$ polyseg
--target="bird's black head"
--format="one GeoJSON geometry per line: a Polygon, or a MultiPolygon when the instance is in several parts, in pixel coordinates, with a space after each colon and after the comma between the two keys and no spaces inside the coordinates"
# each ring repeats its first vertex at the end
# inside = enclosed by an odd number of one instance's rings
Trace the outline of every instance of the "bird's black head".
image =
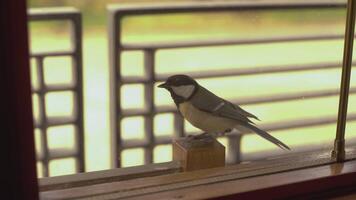
{"type": "Polygon", "coordinates": [[[178,105],[178,104],[188,100],[192,97],[197,90],[198,88],[198,83],[192,78],[186,75],[173,75],[168,78],[164,83],[158,86],[158,87],[167,89],[170,92],[173,99],[176,104],[178,105]]]}

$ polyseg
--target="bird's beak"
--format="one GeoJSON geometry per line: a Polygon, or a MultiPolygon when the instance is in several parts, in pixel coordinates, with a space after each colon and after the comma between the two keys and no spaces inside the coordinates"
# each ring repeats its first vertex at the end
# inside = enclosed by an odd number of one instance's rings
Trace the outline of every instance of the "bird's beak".
{"type": "Polygon", "coordinates": [[[163,88],[167,89],[169,87],[166,82],[164,83],[163,83],[157,86],[160,88],[163,88]]]}

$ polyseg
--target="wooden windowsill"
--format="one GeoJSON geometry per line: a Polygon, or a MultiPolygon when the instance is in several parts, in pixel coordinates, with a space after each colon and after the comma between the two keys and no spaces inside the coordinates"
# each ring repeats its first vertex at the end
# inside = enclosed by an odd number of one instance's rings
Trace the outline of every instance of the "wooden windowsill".
{"type": "Polygon", "coordinates": [[[143,199],[194,199],[226,197],[248,197],[255,195],[263,195],[268,194],[269,196],[278,195],[278,197],[285,197],[301,195],[341,186],[356,183],[356,160],[356,148],[347,149],[347,158],[349,161],[342,164],[335,163],[330,157],[330,151],[324,151],[301,153],[277,157],[260,161],[211,169],[202,170],[190,172],[178,173],[179,169],[178,163],[172,163],[155,164],[147,166],[109,170],[102,172],[95,172],[51,178],[40,179],[41,199],[78,199],[90,197],[96,197],[102,199],[118,199],[122,198],[143,199]],[[333,179],[349,177],[347,180],[339,181],[333,179]],[[311,186],[310,183],[317,184],[311,186]],[[321,185],[317,185],[320,181],[321,185]],[[152,173],[155,171],[159,173],[152,173]]]}
{"type": "Polygon", "coordinates": [[[98,184],[103,183],[107,183],[128,180],[137,178],[157,176],[161,175],[168,174],[176,173],[181,171],[180,167],[180,163],[176,162],[168,162],[166,163],[152,164],[139,166],[135,167],[121,168],[106,170],[82,173],[60,176],[40,178],[39,181],[39,189],[42,193],[43,191],[56,190],[60,190],[64,189],[98,184]]]}

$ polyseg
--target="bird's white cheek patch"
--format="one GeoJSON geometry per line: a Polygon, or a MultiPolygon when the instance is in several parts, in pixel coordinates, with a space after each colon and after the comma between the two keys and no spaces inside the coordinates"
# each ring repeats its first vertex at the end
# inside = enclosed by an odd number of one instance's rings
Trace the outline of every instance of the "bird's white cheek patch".
{"type": "Polygon", "coordinates": [[[185,86],[172,87],[173,92],[179,96],[186,98],[189,98],[192,94],[194,91],[195,86],[193,85],[183,85],[185,86]]]}

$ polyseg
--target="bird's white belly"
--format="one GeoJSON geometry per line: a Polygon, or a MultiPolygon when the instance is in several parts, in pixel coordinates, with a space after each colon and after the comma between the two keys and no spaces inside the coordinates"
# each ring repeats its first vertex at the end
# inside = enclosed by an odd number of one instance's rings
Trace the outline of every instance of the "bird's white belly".
{"type": "Polygon", "coordinates": [[[194,126],[206,132],[213,133],[220,132],[224,132],[225,130],[233,128],[236,124],[237,123],[233,120],[227,118],[219,117],[213,115],[195,108],[190,102],[186,102],[179,104],[179,109],[184,118],[188,121],[194,126]]]}

